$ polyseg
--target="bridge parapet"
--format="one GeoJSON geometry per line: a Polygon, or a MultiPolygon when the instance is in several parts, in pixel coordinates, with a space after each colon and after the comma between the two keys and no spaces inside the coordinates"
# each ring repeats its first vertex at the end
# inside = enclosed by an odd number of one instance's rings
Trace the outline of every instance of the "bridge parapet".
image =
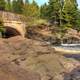
{"type": "Polygon", "coordinates": [[[26,32],[26,28],[25,30],[26,26],[26,22],[22,19],[24,19],[24,16],[13,13],[10,12],[0,11],[0,15],[2,19],[3,23],[4,26],[9,27],[10,27],[17,30],[21,35],[22,36],[24,37],[26,32]]]}

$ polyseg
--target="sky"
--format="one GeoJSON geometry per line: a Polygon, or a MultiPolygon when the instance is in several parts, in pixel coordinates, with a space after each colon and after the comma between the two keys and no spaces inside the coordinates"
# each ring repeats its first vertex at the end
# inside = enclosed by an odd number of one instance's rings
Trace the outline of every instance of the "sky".
{"type": "Polygon", "coordinates": [[[78,4],[79,9],[80,7],[80,0],[77,0],[78,4]]]}
{"type": "MultiPolygon", "coordinates": [[[[43,5],[46,1],[47,4],[49,0],[35,0],[39,5],[43,5]]],[[[78,4],[79,9],[80,7],[80,0],[77,0],[78,4]]],[[[29,1],[32,2],[32,0],[29,1]]]]}
{"type": "MultiPolygon", "coordinates": [[[[46,1],[47,4],[49,0],[35,0],[39,5],[43,5],[46,1]]],[[[31,3],[33,0],[30,0],[31,3]]]]}
{"type": "Polygon", "coordinates": [[[47,4],[48,0],[36,0],[36,2],[40,5],[44,4],[46,2],[47,4]]]}

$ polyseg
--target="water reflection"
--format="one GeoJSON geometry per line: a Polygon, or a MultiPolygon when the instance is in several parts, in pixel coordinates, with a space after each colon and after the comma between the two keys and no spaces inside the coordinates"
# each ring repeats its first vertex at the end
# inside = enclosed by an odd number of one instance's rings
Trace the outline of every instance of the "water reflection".
{"type": "Polygon", "coordinates": [[[56,46],[62,48],[68,50],[66,49],[71,50],[80,50],[80,44],[61,44],[60,46],[56,46]]]}
{"type": "Polygon", "coordinates": [[[73,58],[79,61],[80,61],[80,54],[64,54],[63,56],[67,58],[73,58]]]}

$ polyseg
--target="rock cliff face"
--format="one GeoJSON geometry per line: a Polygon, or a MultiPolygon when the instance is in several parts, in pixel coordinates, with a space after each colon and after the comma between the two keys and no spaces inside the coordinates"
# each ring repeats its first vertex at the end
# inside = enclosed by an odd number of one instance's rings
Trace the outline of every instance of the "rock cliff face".
{"type": "Polygon", "coordinates": [[[76,79],[80,76],[80,74],[78,74],[80,67],[79,69],[80,64],[77,60],[69,59],[68,59],[64,57],[62,57],[64,56],[59,54],[61,53],[55,52],[55,51],[51,46],[46,43],[42,41],[38,41],[30,39],[19,37],[21,36],[17,36],[12,38],[6,39],[0,39],[0,80],[75,80],[73,79],[78,80],[80,80],[80,79],[76,79]],[[73,73],[73,77],[72,75],[73,73]]]}
{"type": "Polygon", "coordinates": [[[60,45],[63,41],[63,43],[72,44],[70,43],[76,44],[80,43],[80,32],[71,28],[65,29],[66,30],[61,30],[58,28],[52,26],[42,25],[40,26],[36,26],[32,27],[34,26],[27,28],[27,37],[31,39],[40,40],[46,41],[49,42],[54,45],[60,45]]]}
{"type": "MultiPolygon", "coordinates": [[[[28,27],[27,30],[27,35],[26,36],[30,39],[32,39],[42,41],[50,42],[51,44],[58,45],[61,43],[61,40],[59,36],[60,35],[56,35],[56,32],[53,33],[55,34],[52,34],[53,30],[52,29],[51,31],[51,26],[47,25],[42,25],[38,26],[36,25],[34,26],[28,27]]],[[[55,29],[54,32],[55,31],[56,31],[55,29]]]]}
{"type": "Polygon", "coordinates": [[[76,31],[78,30],[71,29],[67,29],[66,32],[63,37],[63,42],[66,43],[73,43],[75,44],[78,43],[76,44],[80,43],[80,32],[76,31]]]}

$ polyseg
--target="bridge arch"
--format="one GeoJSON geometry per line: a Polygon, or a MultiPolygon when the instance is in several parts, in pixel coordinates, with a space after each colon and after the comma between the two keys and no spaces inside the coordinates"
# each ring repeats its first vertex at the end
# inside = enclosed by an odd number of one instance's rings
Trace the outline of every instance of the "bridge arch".
{"type": "Polygon", "coordinates": [[[14,32],[18,34],[21,34],[22,37],[25,37],[26,31],[26,23],[24,19],[25,19],[25,16],[19,15],[20,14],[15,14],[10,12],[0,11],[0,15],[3,22],[3,26],[8,27],[7,29],[9,30],[9,32],[11,31],[9,29],[11,29],[12,32],[14,32]],[[12,28],[8,28],[10,27],[12,28]],[[15,29],[16,29],[17,30],[15,30],[15,29]],[[14,30],[14,31],[13,31],[13,30],[14,30]]]}
{"type": "Polygon", "coordinates": [[[3,37],[4,38],[8,38],[20,35],[22,34],[17,30],[16,29],[9,26],[4,26],[3,29],[4,27],[4,32],[2,33],[3,37]]]}
{"type": "Polygon", "coordinates": [[[25,28],[25,24],[23,22],[17,21],[7,21],[6,23],[6,21],[2,24],[6,27],[12,27],[10,28],[9,29],[13,28],[11,29],[15,29],[15,31],[20,33],[22,37],[25,37],[26,29],[25,28]]]}

